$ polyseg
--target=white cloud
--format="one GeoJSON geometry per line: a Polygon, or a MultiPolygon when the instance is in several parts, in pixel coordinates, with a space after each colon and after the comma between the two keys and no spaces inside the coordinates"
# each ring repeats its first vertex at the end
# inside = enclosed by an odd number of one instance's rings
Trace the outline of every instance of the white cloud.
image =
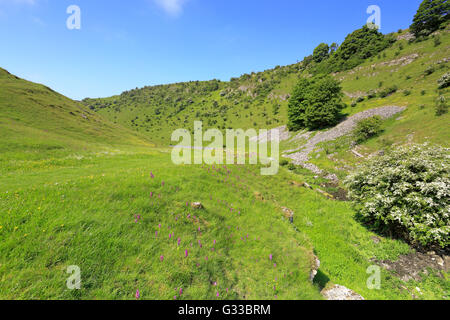
{"type": "MultiPolygon", "coordinates": [[[[166,13],[172,16],[178,16],[182,13],[184,4],[186,3],[186,0],[154,0],[156,4],[162,8],[166,13]]],[[[22,1],[26,1],[24,0],[19,0],[22,1]]]]}

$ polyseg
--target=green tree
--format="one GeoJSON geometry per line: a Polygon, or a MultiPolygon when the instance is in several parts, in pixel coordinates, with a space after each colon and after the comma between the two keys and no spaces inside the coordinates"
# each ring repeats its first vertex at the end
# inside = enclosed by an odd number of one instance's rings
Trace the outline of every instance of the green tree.
{"type": "Polygon", "coordinates": [[[322,61],[326,59],[330,56],[330,47],[325,43],[321,43],[320,45],[316,47],[313,53],[313,59],[316,63],[320,63],[322,61]]]}
{"type": "Polygon", "coordinates": [[[330,47],[330,53],[332,53],[336,52],[339,47],[340,46],[336,43],[332,43],[330,47]]]}
{"type": "Polygon", "coordinates": [[[288,107],[289,126],[290,130],[299,130],[304,128],[315,129],[324,127],[336,124],[339,120],[341,111],[345,106],[342,100],[343,95],[340,83],[329,75],[320,75],[310,79],[301,78],[295,87],[290,99],[288,107]]]}
{"type": "Polygon", "coordinates": [[[424,0],[421,4],[413,20],[413,23],[410,27],[411,31],[416,37],[423,36],[427,36],[440,28],[440,27],[444,22],[449,20],[450,16],[449,14],[450,10],[450,2],[447,0],[424,0]]]}

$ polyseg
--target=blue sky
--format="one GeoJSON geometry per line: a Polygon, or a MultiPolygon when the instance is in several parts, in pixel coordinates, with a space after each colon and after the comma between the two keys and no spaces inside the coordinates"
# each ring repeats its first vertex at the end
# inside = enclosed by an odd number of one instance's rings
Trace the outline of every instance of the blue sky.
{"type": "Polygon", "coordinates": [[[294,63],[310,53],[321,42],[342,42],[347,34],[365,24],[369,16],[366,12],[368,5],[378,5],[381,9],[381,32],[387,33],[409,26],[421,0],[315,0],[129,0],[0,0],[0,66],[23,78],[44,84],[69,97],[76,99],[110,96],[135,87],[192,80],[207,80],[215,78],[223,80],[246,73],[294,63]],[[81,10],[81,30],[68,30],[65,22],[69,16],[66,12],[68,5],[78,5],[81,10]]]}

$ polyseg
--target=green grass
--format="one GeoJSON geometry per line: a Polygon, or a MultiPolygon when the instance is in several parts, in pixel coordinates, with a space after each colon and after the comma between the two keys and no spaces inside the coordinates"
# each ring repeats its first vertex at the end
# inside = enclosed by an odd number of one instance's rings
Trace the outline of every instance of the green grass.
{"type": "MultiPolygon", "coordinates": [[[[38,171],[19,173],[12,171],[2,172],[0,210],[2,218],[0,234],[0,297],[26,299],[132,299],[138,288],[145,299],[173,299],[175,288],[184,288],[183,299],[215,299],[218,291],[221,299],[311,299],[320,298],[318,292],[308,281],[312,253],[311,244],[304,234],[296,232],[288,226],[272,203],[253,202],[248,200],[253,196],[251,181],[247,181],[239,191],[228,183],[223,182],[227,175],[223,169],[214,176],[198,166],[173,166],[167,153],[154,152],[153,154],[104,156],[78,160],[76,167],[72,161],[63,162],[56,168],[50,168],[45,165],[38,171]],[[79,265],[82,271],[83,290],[70,292],[65,286],[66,269],[69,265],[79,265]],[[200,200],[206,209],[197,211],[185,204],[200,200]],[[142,219],[136,224],[134,215],[141,215],[142,219]],[[189,249],[189,258],[184,257],[184,249],[189,249]],[[151,170],[156,175],[153,180],[150,176],[151,170]],[[204,248],[199,248],[198,241],[202,242],[204,248]],[[169,233],[175,234],[169,241],[169,233]],[[179,237],[182,244],[176,245],[179,237]],[[165,262],[159,261],[162,254],[165,262]],[[268,260],[273,253],[273,261],[268,260]]],[[[230,176],[249,175],[246,167],[232,167],[230,176]]]]}
{"type": "MultiPolygon", "coordinates": [[[[269,97],[289,94],[299,75],[308,73],[296,64],[241,77],[228,82],[195,82],[145,88],[109,98],[86,100],[82,104],[61,96],[48,88],[19,79],[0,69],[0,207],[0,299],[133,299],[137,289],[143,299],[217,299],[320,299],[320,289],[335,284],[343,285],[370,299],[410,299],[418,286],[423,293],[418,299],[443,299],[449,291],[448,273],[439,278],[432,272],[420,282],[403,282],[383,269],[381,290],[369,290],[366,284],[368,267],[374,264],[373,260],[394,259],[413,250],[405,243],[375,234],[355,220],[351,203],[328,199],[317,191],[290,185],[289,181],[307,182],[317,190],[325,181],[302,169],[291,172],[283,168],[277,176],[261,176],[258,166],[227,166],[218,172],[204,166],[174,166],[170,160],[169,138],[174,128],[192,128],[194,119],[204,119],[205,127],[234,128],[267,128],[286,124],[288,101],[269,97]],[[82,291],[71,291],[65,287],[69,265],[79,265],[82,273],[82,291]],[[314,285],[308,281],[314,253],[321,259],[320,272],[314,285]],[[293,226],[283,217],[282,205],[296,212],[293,226]],[[198,201],[205,205],[205,210],[195,210],[185,204],[198,201]],[[375,235],[382,240],[377,244],[372,240],[375,235]],[[180,287],[184,289],[181,298],[177,293],[180,287]],[[136,215],[143,217],[135,224],[136,215]]],[[[408,107],[402,114],[384,122],[382,134],[365,142],[361,147],[363,153],[368,154],[412,141],[436,143],[449,146],[448,114],[437,118],[434,112],[434,102],[438,94],[448,97],[448,89],[437,92],[437,79],[449,69],[446,62],[428,77],[423,74],[430,65],[448,56],[449,35],[447,30],[441,36],[442,45],[434,47],[433,40],[405,45],[397,56],[399,43],[352,71],[337,74],[345,91],[351,93],[381,88],[397,85],[400,90],[391,96],[364,101],[351,108],[352,99],[346,98],[349,107],[343,111],[348,115],[379,106],[396,105],[408,107]],[[391,61],[417,52],[420,57],[409,65],[370,67],[374,64],[391,61]]],[[[311,161],[342,178],[348,173],[342,167],[355,167],[360,160],[349,152],[351,137],[342,138],[320,145],[323,151],[311,161]],[[335,152],[335,162],[327,157],[335,152]]],[[[282,142],[282,149],[295,149],[300,142],[282,142]]]]}
{"type": "Polygon", "coordinates": [[[177,288],[183,288],[181,299],[215,299],[218,291],[221,299],[320,299],[319,292],[322,286],[337,283],[352,288],[368,299],[407,299],[412,297],[407,291],[419,286],[424,293],[423,298],[441,299],[449,282],[434,276],[422,284],[411,282],[406,284],[384,271],[381,290],[368,290],[366,268],[372,264],[371,259],[393,259],[411,250],[404,242],[383,238],[378,246],[371,239],[372,234],[353,219],[354,213],[349,203],[330,200],[313,191],[288,185],[290,180],[313,179],[304,175],[294,175],[284,170],[274,177],[261,177],[257,166],[230,166],[213,175],[203,166],[174,166],[168,153],[155,150],[145,154],[92,155],[79,159],[55,159],[54,165],[49,166],[47,161],[34,162],[30,170],[3,169],[0,185],[0,213],[2,218],[0,233],[0,297],[16,299],[133,299],[137,289],[143,299],[173,299],[177,288]],[[82,291],[71,291],[66,288],[66,270],[69,265],[79,265],[82,273],[82,291]],[[311,285],[308,280],[313,251],[322,262],[319,284],[311,285]],[[295,229],[283,216],[279,206],[287,206],[295,211],[295,229]],[[206,209],[197,211],[185,204],[200,200],[206,209]],[[142,220],[135,224],[135,215],[142,215],[142,220]],[[189,249],[189,258],[184,257],[184,249],[189,249]],[[182,245],[176,244],[179,237],[182,245]],[[165,262],[159,261],[162,254],[165,262]],[[170,232],[175,235],[169,240],[170,232]]]}
{"type": "Polygon", "coordinates": [[[123,150],[129,147],[135,148],[140,147],[144,148],[154,146],[148,139],[130,130],[110,122],[99,116],[84,106],[61,95],[44,86],[19,79],[0,68],[0,124],[1,148],[0,161],[7,159],[43,159],[53,156],[66,156],[71,154],[75,151],[110,151],[118,147],[123,150]]]}

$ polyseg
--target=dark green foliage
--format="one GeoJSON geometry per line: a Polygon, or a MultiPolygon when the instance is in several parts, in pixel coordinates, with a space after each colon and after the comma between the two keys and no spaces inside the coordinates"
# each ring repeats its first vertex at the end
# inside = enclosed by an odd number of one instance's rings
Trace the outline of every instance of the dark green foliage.
{"type": "Polygon", "coordinates": [[[315,129],[337,124],[340,116],[340,112],[345,106],[342,100],[342,89],[339,82],[330,76],[325,76],[321,75],[310,79],[301,78],[297,84],[290,99],[288,107],[289,127],[292,130],[299,130],[304,128],[315,129]]]}
{"type": "Polygon", "coordinates": [[[386,88],[387,89],[382,90],[379,94],[380,98],[384,98],[397,92],[398,88],[398,87],[394,85],[394,86],[386,88]]]}
{"type": "Polygon", "coordinates": [[[289,163],[289,161],[285,159],[281,160],[280,161],[280,165],[283,166],[283,167],[288,165],[289,163]]]}
{"type": "Polygon", "coordinates": [[[431,66],[425,70],[424,73],[427,77],[428,76],[434,73],[435,71],[435,70],[434,66],[431,66]]]}
{"type": "Polygon", "coordinates": [[[325,43],[321,43],[320,45],[316,47],[313,53],[313,60],[317,63],[319,63],[329,58],[330,54],[330,47],[325,43]]]}
{"type": "Polygon", "coordinates": [[[386,36],[379,32],[378,30],[369,28],[367,25],[347,36],[345,40],[332,56],[328,59],[321,62],[316,68],[316,73],[326,73],[343,71],[351,69],[361,64],[364,60],[377,55],[382,51],[390,46],[396,40],[391,36],[386,36]]]}
{"type": "Polygon", "coordinates": [[[296,166],[294,164],[290,163],[287,165],[287,168],[291,171],[292,171],[296,169],[296,166]]]}
{"type": "Polygon", "coordinates": [[[365,119],[359,122],[353,132],[353,135],[357,143],[361,143],[381,133],[382,131],[381,127],[383,122],[380,116],[375,116],[367,119],[365,119]]]}
{"type": "Polygon", "coordinates": [[[441,25],[445,22],[449,20],[450,4],[449,0],[424,0],[421,4],[413,20],[413,23],[410,27],[411,31],[416,37],[420,37],[427,36],[439,29],[441,25]]]}
{"type": "Polygon", "coordinates": [[[374,90],[372,90],[368,92],[367,99],[369,100],[375,98],[377,94],[376,93],[374,90]]]}
{"type": "Polygon", "coordinates": [[[435,37],[434,38],[434,46],[437,47],[442,43],[440,38],[441,37],[437,36],[435,37]]]}
{"type": "Polygon", "coordinates": [[[435,107],[436,112],[436,116],[441,116],[447,113],[448,113],[448,105],[444,96],[441,96],[437,99],[436,104],[436,109],[435,107]]]}

